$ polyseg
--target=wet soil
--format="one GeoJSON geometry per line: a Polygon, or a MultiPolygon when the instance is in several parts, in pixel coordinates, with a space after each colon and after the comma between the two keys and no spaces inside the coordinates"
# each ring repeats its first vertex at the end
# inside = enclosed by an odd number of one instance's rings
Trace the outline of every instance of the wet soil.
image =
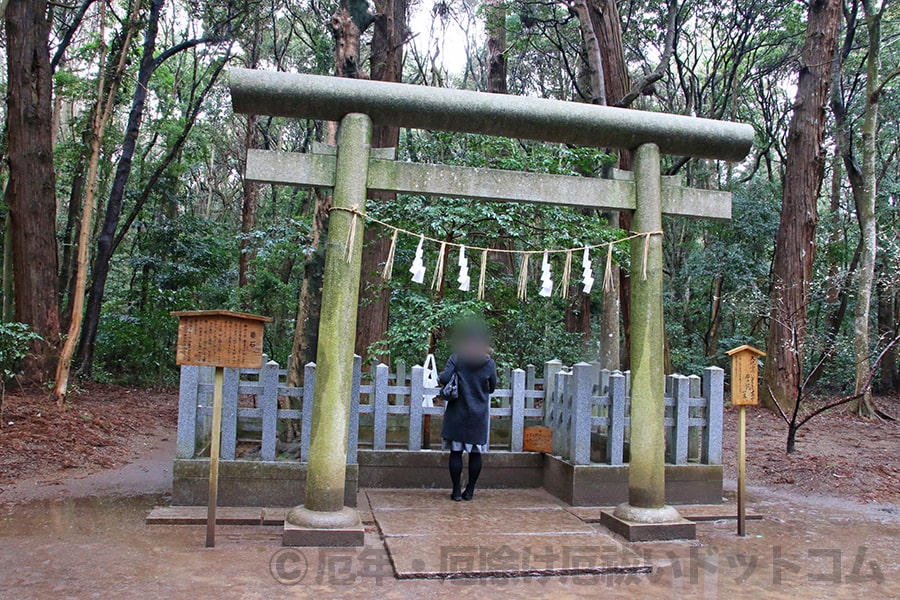
{"type": "Polygon", "coordinates": [[[45,496],[55,490],[97,488],[96,494],[114,486],[124,490],[131,485],[135,494],[148,491],[137,473],[143,468],[171,469],[172,452],[158,452],[174,442],[177,419],[177,391],[169,389],[140,389],[98,384],[88,384],[71,392],[64,407],[60,409],[47,389],[10,389],[3,405],[0,432],[0,502],[45,496]],[[80,484],[75,482],[100,473],[105,475],[80,484]],[[124,465],[132,465],[137,461],[142,465],[130,469],[116,470],[124,465]]]}
{"type": "MultiPolygon", "coordinates": [[[[900,422],[863,419],[843,412],[824,413],[809,421],[798,433],[795,453],[786,454],[787,426],[779,416],[762,407],[749,407],[747,415],[747,484],[769,487],[773,489],[854,500],[861,502],[900,504],[900,422]]],[[[726,480],[736,480],[737,409],[729,406],[726,410],[723,452],[726,480]]],[[[879,407],[888,414],[900,417],[900,396],[877,398],[879,407]]]]}

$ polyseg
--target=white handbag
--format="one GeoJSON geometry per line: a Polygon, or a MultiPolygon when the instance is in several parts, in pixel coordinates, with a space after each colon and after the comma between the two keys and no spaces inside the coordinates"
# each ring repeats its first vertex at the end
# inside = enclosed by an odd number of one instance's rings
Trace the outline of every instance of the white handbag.
{"type": "Polygon", "coordinates": [[[436,389],[440,387],[439,380],[439,373],[437,367],[436,360],[433,354],[428,354],[425,361],[423,374],[425,391],[422,406],[425,407],[434,407],[433,398],[439,393],[436,389]],[[434,388],[430,391],[428,388],[434,388]]]}

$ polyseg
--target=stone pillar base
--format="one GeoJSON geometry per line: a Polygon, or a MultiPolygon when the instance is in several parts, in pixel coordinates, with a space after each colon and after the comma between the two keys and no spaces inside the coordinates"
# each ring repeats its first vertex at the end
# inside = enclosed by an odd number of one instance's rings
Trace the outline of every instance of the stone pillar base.
{"type": "Polygon", "coordinates": [[[613,532],[632,542],[641,541],[659,541],[696,538],[696,523],[683,518],[672,506],[664,506],[660,508],[644,508],[631,506],[626,503],[619,506],[613,512],[601,511],[601,524],[613,532]]]}
{"type": "Polygon", "coordinates": [[[282,542],[284,546],[301,546],[305,547],[314,546],[345,547],[364,546],[364,529],[357,511],[351,508],[345,507],[341,510],[336,512],[328,512],[312,511],[300,505],[289,512],[284,523],[283,536],[282,542]]]}

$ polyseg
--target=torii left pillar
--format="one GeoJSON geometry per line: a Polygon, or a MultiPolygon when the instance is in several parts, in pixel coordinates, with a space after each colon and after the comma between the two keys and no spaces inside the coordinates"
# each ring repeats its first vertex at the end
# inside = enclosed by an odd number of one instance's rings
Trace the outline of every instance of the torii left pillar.
{"type": "Polygon", "coordinates": [[[344,505],[348,436],[363,236],[364,220],[358,213],[364,213],[372,127],[371,119],[363,114],[349,114],[342,119],[339,129],[335,181],[326,250],[321,312],[318,340],[310,448],[305,490],[304,504],[289,511],[284,525],[283,544],[287,546],[363,546],[364,530],[357,511],[344,505]]]}

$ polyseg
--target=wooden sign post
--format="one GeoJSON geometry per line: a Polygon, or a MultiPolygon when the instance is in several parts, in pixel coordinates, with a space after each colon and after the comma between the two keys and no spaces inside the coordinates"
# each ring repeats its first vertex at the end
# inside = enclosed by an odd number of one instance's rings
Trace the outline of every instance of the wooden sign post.
{"type": "Polygon", "coordinates": [[[754,406],[758,404],[758,358],[766,353],[744,344],[727,352],[731,359],[731,397],[732,405],[739,407],[738,439],[738,485],[737,489],[738,535],[745,536],[745,479],[746,447],[745,443],[746,435],[746,406],[754,406]]]}
{"type": "Polygon", "coordinates": [[[170,313],[179,318],[176,364],[180,365],[215,366],[210,449],[208,506],[207,522],[206,547],[214,547],[218,480],[218,466],[220,453],[224,368],[258,368],[261,364],[264,323],[273,320],[268,317],[218,310],[208,311],[186,311],[170,313]]]}

